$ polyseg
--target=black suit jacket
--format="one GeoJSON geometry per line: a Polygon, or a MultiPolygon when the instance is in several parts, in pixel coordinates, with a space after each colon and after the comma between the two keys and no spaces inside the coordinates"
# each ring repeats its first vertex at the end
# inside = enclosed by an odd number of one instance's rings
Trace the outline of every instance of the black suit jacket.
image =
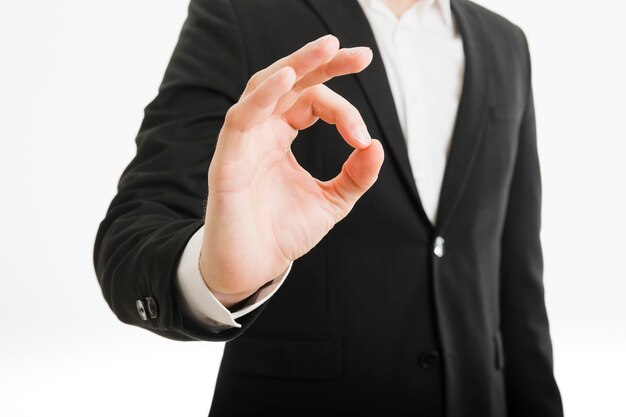
{"type": "MultiPolygon", "coordinates": [[[[137,140],[137,155],[121,177],[118,193],[100,227],[95,248],[95,265],[105,298],[121,320],[177,340],[227,340],[213,402],[212,415],[301,415],[534,417],[563,415],[559,392],[553,376],[551,346],[542,285],[542,255],[539,237],[541,191],[527,43],[519,27],[466,0],[452,0],[453,13],[463,38],[466,61],[464,86],[441,193],[437,225],[430,224],[420,203],[386,75],[371,29],[356,0],[192,0],[188,17],[156,99],[148,106],[137,140]],[[265,306],[243,318],[243,328],[216,332],[203,330],[182,316],[173,284],[179,257],[191,235],[203,224],[208,167],[226,110],[238,100],[250,75],[325,33],[335,33],[344,47],[366,45],[374,50],[374,61],[363,73],[333,79],[327,84],[359,109],[373,137],[381,138],[387,155],[377,182],[348,215],[309,253],[296,261],[284,286],[265,306]],[[136,300],[147,302],[149,296],[154,302],[145,321],[138,315],[136,300]],[[444,238],[443,257],[433,253],[437,237],[444,238]]],[[[337,175],[350,150],[333,127],[320,122],[300,134],[292,149],[302,165],[321,180],[337,175]]]]}

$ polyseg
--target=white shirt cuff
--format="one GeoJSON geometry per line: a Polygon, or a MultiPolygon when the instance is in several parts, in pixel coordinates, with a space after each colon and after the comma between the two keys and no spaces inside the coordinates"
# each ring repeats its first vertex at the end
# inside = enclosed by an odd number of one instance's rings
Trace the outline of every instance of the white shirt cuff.
{"type": "Polygon", "coordinates": [[[176,280],[181,308],[185,314],[199,324],[214,330],[216,329],[223,330],[230,328],[241,328],[240,324],[234,320],[256,309],[271,297],[280,287],[289,273],[293,264],[293,261],[284,273],[267,283],[247,299],[246,303],[237,310],[232,312],[222,305],[207,287],[200,271],[199,263],[204,231],[202,226],[189,240],[183,252],[178,266],[176,280]]]}

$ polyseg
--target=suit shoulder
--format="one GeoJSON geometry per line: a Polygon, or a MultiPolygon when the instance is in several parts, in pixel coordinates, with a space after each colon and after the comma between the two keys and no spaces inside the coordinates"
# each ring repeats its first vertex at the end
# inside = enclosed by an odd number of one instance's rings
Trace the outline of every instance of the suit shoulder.
{"type": "Polygon", "coordinates": [[[516,32],[522,30],[517,25],[505,17],[474,2],[467,0],[466,3],[474,15],[492,29],[499,30],[506,32],[516,32]]]}
{"type": "Polygon", "coordinates": [[[509,47],[513,45],[525,51],[527,47],[526,37],[522,29],[517,25],[506,18],[480,5],[468,0],[467,3],[468,7],[474,15],[481,23],[485,31],[492,39],[496,39],[505,44],[509,47]]]}

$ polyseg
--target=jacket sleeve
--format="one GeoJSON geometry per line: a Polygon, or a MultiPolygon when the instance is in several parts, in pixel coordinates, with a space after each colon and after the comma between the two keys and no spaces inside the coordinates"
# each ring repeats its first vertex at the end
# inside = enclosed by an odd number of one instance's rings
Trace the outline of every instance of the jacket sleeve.
{"type": "Polygon", "coordinates": [[[180,257],[189,239],[203,224],[207,187],[207,171],[227,109],[238,100],[248,79],[244,48],[235,16],[228,0],[191,0],[187,18],[156,98],[146,107],[144,119],[136,139],[137,154],[122,175],[118,185],[118,190],[98,231],[94,251],[95,268],[104,297],[113,311],[121,321],[142,327],[169,338],[180,340],[230,340],[245,330],[260,312],[262,307],[240,319],[241,328],[214,332],[194,326],[191,320],[186,320],[177,301],[175,278],[180,257]],[[137,307],[142,305],[148,310],[142,319],[137,307]]]}
{"type": "Polygon", "coordinates": [[[528,97],[520,131],[516,162],[511,185],[501,250],[501,327],[506,363],[504,370],[506,385],[508,415],[515,417],[555,417],[563,415],[560,393],[553,375],[552,349],[548,321],[544,299],[542,250],[540,240],[541,214],[541,182],[537,148],[535,117],[532,90],[530,79],[530,62],[527,45],[524,37],[525,60],[528,64],[528,97]]]}

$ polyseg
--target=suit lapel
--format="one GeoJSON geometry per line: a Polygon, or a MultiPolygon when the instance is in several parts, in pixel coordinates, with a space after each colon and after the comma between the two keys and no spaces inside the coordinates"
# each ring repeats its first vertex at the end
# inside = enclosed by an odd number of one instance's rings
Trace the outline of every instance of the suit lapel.
{"type": "Polygon", "coordinates": [[[462,37],[465,56],[465,66],[464,83],[458,110],[457,117],[441,189],[437,215],[437,230],[443,230],[449,221],[457,205],[475,160],[476,153],[480,145],[488,112],[487,100],[488,94],[489,58],[485,39],[481,29],[481,24],[472,13],[466,0],[453,0],[451,3],[458,29],[462,37]]]}
{"type": "Polygon", "coordinates": [[[374,114],[383,136],[381,140],[385,146],[388,156],[400,171],[402,180],[418,211],[425,221],[430,224],[421,204],[411,169],[406,144],[403,135],[383,62],[373,34],[361,7],[356,0],[307,0],[312,7],[326,25],[330,33],[334,34],[340,40],[342,47],[367,46],[372,49],[374,58],[369,68],[355,75],[365,94],[374,114]]]}
{"type": "MultiPolygon", "coordinates": [[[[462,37],[465,56],[465,70],[463,87],[449,155],[444,174],[437,215],[437,229],[442,230],[449,220],[456,206],[474,162],[476,153],[479,147],[483,128],[487,113],[488,57],[484,38],[480,28],[480,23],[470,11],[466,0],[452,0],[451,4],[458,28],[462,37]]],[[[412,173],[405,140],[403,136],[385,69],[377,44],[368,22],[357,0],[306,0],[333,34],[341,41],[342,47],[365,46],[371,47],[375,58],[367,69],[356,75],[357,79],[367,98],[383,136],[382,140],[393,162],[400,171],[402,180],[418,211],[425,223],[432,226],[422,206],[412,173]]]]}

